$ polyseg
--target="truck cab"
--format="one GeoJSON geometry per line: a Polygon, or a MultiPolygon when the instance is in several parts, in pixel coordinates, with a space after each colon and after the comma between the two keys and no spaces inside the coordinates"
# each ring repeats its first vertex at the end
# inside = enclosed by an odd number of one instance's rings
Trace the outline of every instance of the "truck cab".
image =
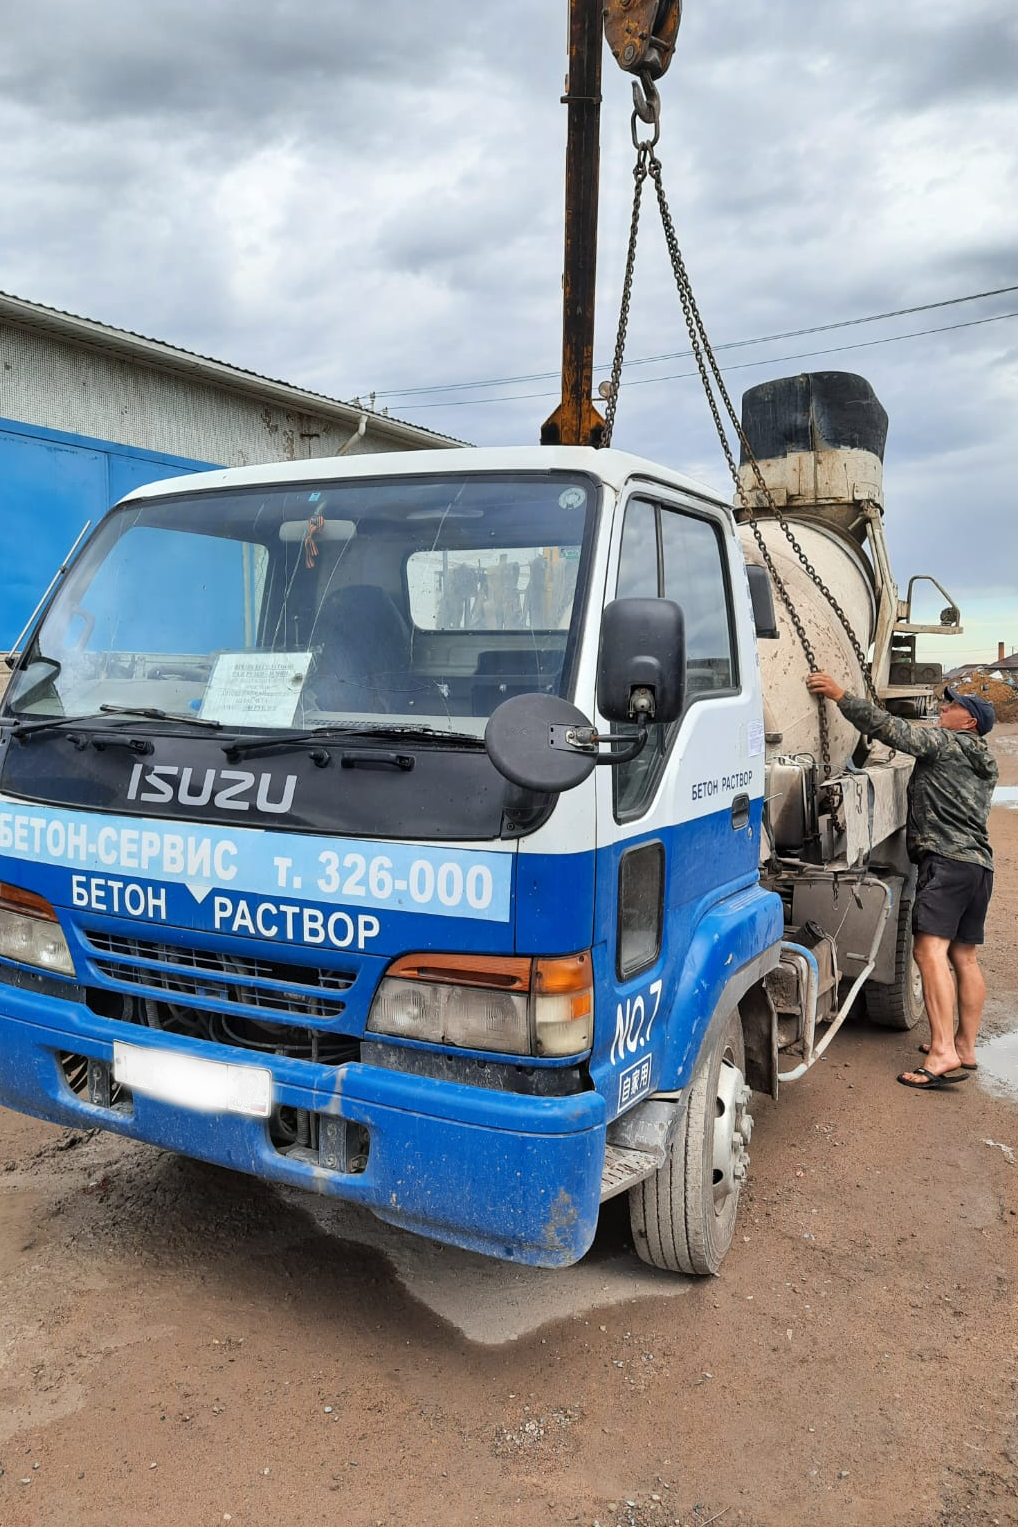
{"type": "Polygon", "coordinates": [[[0,721],[0,1103],[70,1126],[99,1126],[226,1166],[364,1204],[386,1222],[479,1252],[548,1267],[572,1263],[591,1245],[601,1201],[628,1189],[637,1250],[649,1262],[690,1272],[715,1272],[731,1238],[752,1121],[740,1003],[780,961],[782,899],[759,882],[766,743],[753,608],[731,508],[691,480],[621,452],[548,447],[398,454],[218,471],[145,486],[109,511],[57,587],[16,664],[0,721]],[[572,776],[507,767],[524,717],[579,765],[572,776]],[[660,704],[629,716],[604,697],[649,661],[662,676],[660,704]],[[632,612],[668,610],[676,640],[659,652],[632,612]]]}

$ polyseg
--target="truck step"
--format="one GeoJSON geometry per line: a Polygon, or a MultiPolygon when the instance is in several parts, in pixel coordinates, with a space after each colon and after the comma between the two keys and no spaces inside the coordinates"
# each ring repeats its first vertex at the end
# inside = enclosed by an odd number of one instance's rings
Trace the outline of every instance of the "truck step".
{"type": "Polygon", "coordinates": [[[601,1188],[601,1203],[627,1190],[649,1176],[657,1169],[659,1162],[656,1153],[624,1148],[608,1144],[606,1148],[601,1188]]]}

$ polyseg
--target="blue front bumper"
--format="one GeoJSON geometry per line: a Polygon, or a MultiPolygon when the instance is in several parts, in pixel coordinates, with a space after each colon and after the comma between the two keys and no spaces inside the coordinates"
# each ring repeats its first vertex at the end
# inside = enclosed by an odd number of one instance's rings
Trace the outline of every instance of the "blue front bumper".
{"type": "Polygon", "coordinates": [[[354,1063],[332,1068],[276,1059],[108,1021],[73,1003],[59,1003],[62,1028],[53,1027],[53,1000],[8,987],[0,995],[0,1105],[71,1127],[99,1127],[216,1164],[363,1204],[385,1221],[451,1244],[505,1259],[542,1266],[563,1266],[577,1261],[590,1246],[596,1228],[605,1145],[606,1109],[603,1098],[593,1091],[562,1098],[537,1098],[424,1078],[354,1063]],[[277,1104],[356,1122],[368,1132],[367,1168],[357,1172],[329,1171],[314,1161],[281,1154],[271,1142],[266,1122],[230,1114],[204,1114],[135,1094],[127,1112],[95,1106],[69,1089],[58,1057],[62,1051],[112,1063],[114,1040],[188,1052],[212,1060],[268,1066],[272,1070],[277,1104]]]}

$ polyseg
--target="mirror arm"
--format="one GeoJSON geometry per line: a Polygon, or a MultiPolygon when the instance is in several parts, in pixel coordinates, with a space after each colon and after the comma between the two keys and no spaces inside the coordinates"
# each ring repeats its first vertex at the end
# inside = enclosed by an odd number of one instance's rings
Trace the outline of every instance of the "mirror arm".
{"type": "Polygon", "coordinates": [[[566,741],[571,746],[586,751],[607,743],[625,742],[627,746],[617,751],[598,752],[594,760],[595,764],[612,766],[633,760],[641,753],[647,744],[649,733],[645,720],[640,719],[638,734],[633,738],[628,734],[601,733],[593,728],[582,728],[570,729],[566,735],[566,741]]]}
{"type": "MultiPolygon", "coordinates": [[[[647,743],[649,734],[646,725],[642,725],[635,739],[631,739],[628,746],[618,751],[611,751],[599,755],[596,760],[596,764],[607,764],[612,766],[633,760],[643,751],[647,743]]],[[[625,740],[621,735],[608,734],[600,736],[600,742],[611,742],[625,740]]]]}

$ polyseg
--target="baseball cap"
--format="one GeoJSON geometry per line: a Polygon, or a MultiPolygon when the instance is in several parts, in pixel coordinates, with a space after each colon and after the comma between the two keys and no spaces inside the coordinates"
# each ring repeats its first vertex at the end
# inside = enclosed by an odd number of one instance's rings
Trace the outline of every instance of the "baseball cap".
{"type": "Polygon", "coordinates": [[[982,736],[989,732],[995,724],[996,717],[994,707],[992,703],[976,695],[959,693],[956,689],[947,687],[944,692],[945,698],[962,706],[976,719],[978,735],[982,736]]]}

